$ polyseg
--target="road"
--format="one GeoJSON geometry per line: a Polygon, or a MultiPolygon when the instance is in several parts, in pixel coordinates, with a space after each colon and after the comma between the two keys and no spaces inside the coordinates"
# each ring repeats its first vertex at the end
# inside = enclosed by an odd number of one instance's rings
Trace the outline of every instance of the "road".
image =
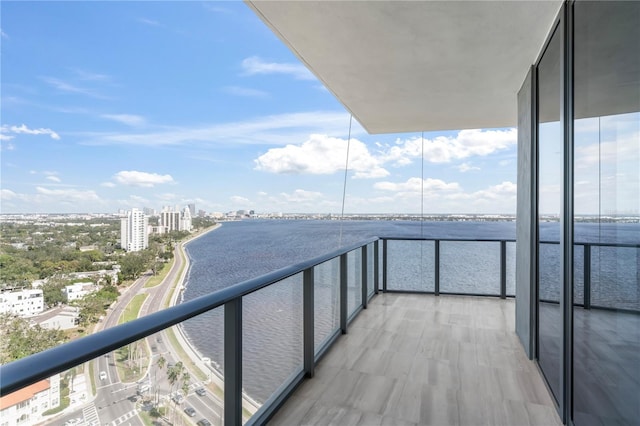
{"type": "MultiPolygon", "coordinates": [[[[223,402],[208,390],[204,396],[195,395],[196,388],[205,387],[206,383],[197,382],[197,374],[190,372],[192,382],[189,393],[179,406],[168,399],[172,388],[167,378],[167,365],[161,371],[156,362],[160,356],[164,357],[168,364],[174,364],[180,360],[163,331],[147,338],[145,343],[151,354],[151,361],[147,366],[145,377],[137,383],[121,383],[115,364],[114,352],[107,354],[92,361],[94,378],[96,385],[96,395],[95,400],[46,424],[63,425],[70,421],[80,425],[103,425],[116,426],[123,425],[142,426],[143,422],[138,415],[139,410],[150,410],[151,404],[143,405],[143,399],[154,401],[156,397],[166,405],[170,403],[180,411],[169,414],[171,420],[175,420],[179,414],[182,424],[194,423],[203,418],[215,425],[221,424],[223,402]],[[149,384],[149,389],[143,392],[142,398],[138,397],[139,383],[149,384]],[[193,407],[196,411],[195,417],[189,417],[182,411],[188,407],[193,407]]],[[[143,288],[151,276],[149,272],[136,281],[119,299],[112,309],[108,310],[103,322],[98,325],[96,331],[113,327],[118,324],[119,319],[135,295],[143,293],[149,294],[140,310],[140,317],[162,309],[166,301],[185,261],[181,243],[176,245],[174,253],[175,261],[164,281],[155,287],[143,288]]]]}

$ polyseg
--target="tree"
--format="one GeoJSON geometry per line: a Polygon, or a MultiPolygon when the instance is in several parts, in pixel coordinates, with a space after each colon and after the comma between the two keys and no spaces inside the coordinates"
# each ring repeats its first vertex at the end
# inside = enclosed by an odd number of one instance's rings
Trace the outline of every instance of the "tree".
{"type": "Polygon", "coordinates": [[[4,364],[45,350],[64,343],[66,339],[64,332],[56,329],[52,330],[43,328],[39,325],[31,326],[28,321],[19,317],[8,314],[0,314],[0,333],[3,337],[0,340],[0,364],[4,364]]]}
{"type": "Polygon", "coordinates": [[[65,302],[65,298],[62,291],[65,285],[64,281],[58,280],[51,280],[42,286],[44,302],[46,306],[50,308],[56,306],[65,302]]]}

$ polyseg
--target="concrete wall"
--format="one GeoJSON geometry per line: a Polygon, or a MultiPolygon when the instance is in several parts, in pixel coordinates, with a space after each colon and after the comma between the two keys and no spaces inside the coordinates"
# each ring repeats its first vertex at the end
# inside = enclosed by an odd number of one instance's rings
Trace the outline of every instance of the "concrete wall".
{"type": "Polygon", "coordinates": [[[535,300],[536,270],[535,256],[536,252],[536,219],[535,174],[536,168],[535,159],[535,129],[533,125],[534,95],[535,71],[532,66],[517,96],[518,112],[518,159],[517,182],[516,261],[516,332],[529,358],[533,358],[535,351],[534,345],[535,313],[534,304],[535,300]]]}

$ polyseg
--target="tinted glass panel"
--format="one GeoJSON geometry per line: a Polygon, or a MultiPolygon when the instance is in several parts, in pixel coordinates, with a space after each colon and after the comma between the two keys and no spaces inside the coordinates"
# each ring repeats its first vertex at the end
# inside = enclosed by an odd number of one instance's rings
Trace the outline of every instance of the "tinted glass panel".
{"type": "Polygon", "coordinates": [[[581,266],[587,273],[581,275],[584,290],[590,298],[591,309],[574,306],[573,420],[576,425],[615,424],[637,424],[640,414],[640,249],[634,246],[640,243],[640,112],[640,2],[601,2],[579,1],[574,5],[574,52],[575,68],[574,147],[575,239],[586,243],[581,266]]]}
{"type": "MultiPolygon", "coordinates": [[[[538,216],[540,240],[557,243],[560,235],[560,212],[562,198],[563,140],[560,118],[561,87],[560,82],[560,31],[556,29],[538,66],[538,102],[539,112],[538,135],[538,216]]],[[[560,260],[560,246],[556,244],[539,244],[539,333],[538,346],[540,366],[556,399],[561,395],[562,317],[562,311],[559,303],[561,291],[560,260]]]]}

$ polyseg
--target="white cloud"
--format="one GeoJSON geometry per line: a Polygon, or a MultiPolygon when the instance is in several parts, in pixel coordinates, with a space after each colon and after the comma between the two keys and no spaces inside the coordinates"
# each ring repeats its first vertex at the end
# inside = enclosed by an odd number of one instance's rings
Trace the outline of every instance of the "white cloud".
{"type": "Polygon", "coordinates": [[[104,74],[97,73],[84,70],[80,69],[74,68],[72,70],[81,80],[90,81],[111,81],[111,76],[104,74]]]}
{"type": "Polygon", "coordinates": [[[268,92],[261,90],[243,87],[237,86],[227,86],[222,88],[222,91],[232,95],[246,97],[262,98],[269,96],[268,92]]]}
{"type": "Polygon", "coordinates": [[[80,94],[99,99],[105,100],[110,98],[98,92],[91,89],[86,88],[77,86],[71,83],[61,80],[57,78],[49,77],[41,77],[41,81],[42,80],[54,88],[60,91],[70,93],[80,94]]]}
{"type": "Polygon", "coordinates": [[[268,193],[263,191],[259,191],[258,194],[260,196],[267,196],[268,194],[268,193]]]}
{"type": "Polygon", "coordinates": [[[137,18],[138,22],[151,26],[161,26],[161,24],[157,21],[152,19],[141,17],[143,18],[137,18]]]}
{"type": "Polygon", "coordinates": [[[243,60],[241,65],[243,70],[243,75],[274,74],[281,74],[290,75],[299,80],[316,80],[315,76],[305,67],[301,64],[291,63],[285,63],[267,62],[256,56],[252,56],[243,60]]]}
{"type": "Polygon", "coordinates": [[[156,196],[156,198],[164,202],[167,202],[175,200],[178,196],[176,194],[172,193],[164,193],[156,196]]]}
{"type": "MultiPolygon", "coordinates": [[[[198,142],[208,145],[214,143],[276,145],[284,145],[290,143],[298,143],[308,138],[310,134],[322,132],[331,135],[343,135],[347,133],[349,124],[349,114],[342,112],[319,111],[315,112],[291,113],[260,117],[244,121],[215,124],[198,127],[168,127],[154,132],[121,133],[89,133],[81,134],[86,143],[97,145],[128,144],[147,146],[155,146],[189,144],[191,146],[198,142]]],[[[365,133],[362,128],[356,121],[352,129],[352,135],[365,133]]]]}
{"type": "Polygon", "coordinates": [[[157,184],[171,183],[174,182],[172,176],[167,174],[166,175],[162,175],[155,173],[150,173],[138,171],[120,171],[114,175],[114,178],[118,183],[130,186],[152,187],[157,184]]]}
{"type": "Polygon", "coordinates": [[[149,200],[143,197],[135,195],[130,195],[129,199],[136,203],[142,204],[149,203],[149,200]]]}
{"type": "Polygon", "coordinates": [[[112,182],[104,182],[100,184],[101,186],[110,188],[117,187],[115,186],[117,185],[112,182]]]}
{"type": "MultiPolygon", "coordinates": [[[[61,139],[59,135],[54,131],[48,128],[44,128],[32,129],[28,128],[25,124],[19,126],[15,126],[3,125],[0,129],[0,133],[26,134],[33,135],[49,135],[52,139],[57,140],[61,139]]],[[[3,140],[8,140],[14,137],[12,136],[8,136],[8,139],[4,139],[7,137],[5,134],[3,140]]]]}
{"type": "Polygon", "coordinates": [[[61,179],[58,177],[54,175],[49,175],[51,176],[47,176],[46,179],[57,183],[61,182],[61,179]]]}
{"type": "Polygon", "coordinates": [[[144,125],[146,121],[142,116],[129,114],[104,114],[100,116],[100,117],[133,127],[140,126],[144,125]]]}
{"type": "Polygon", "coordinates": [[[279,194],[287,201],[285,202],[302,203],[316,201],[323,198],[323,194],[319,192],[309,191],[304,190],[300,189],[296,189],[291,193],[287,193],[283,192],[279,194]]]}
{"type": "Polygon", "coordinates": [[[474,170],[480,170],[480,168],[475,166],[473,166],[469,163],[463,163],[458,166],[457,167],[458,171],[462,172],[463,173],[474,170]]]}
{"type": "Polygon", "coordinates": [[[12,200],[18,197],[18,194],[8,189],[0,189],[0,199],[5,200],[12,200]]]}
{"type": "Polygon", "coordinates": [[[241,196],[235,195],[236,196],[231,196],[230,199],[234,204],[238,204],[245,205],[251,204],[251,202],[250,200],[246,198],[241,196]]]}
{"type": "Polygon", "coordinates": [[[86,190],[86,191],[74,189],[49,189],[41,187],[36,187],[37,193],[46,196],[51,197],[55,197],[57,201],[64,202],[78,202],[95,201],[99,201],[100,199],[96,193],[92,190],[86,190]]]}
{"type": "Polygon", "coordinates": [[[426,194],[427,193],[438,191],[456,191],[461,189],[457,182],[448,183],[439,179],[428,178],[423,180],[414,176],[405,182],[396,183],[390,182],[378,182],[374,184],[374,188],[379,190],[399,192],[407,193],[408,192],[419,194],[423,189],[426,194]]]}
{"type": "MultiPolygon", "coordinates": [[[[424,188],[423,199],[429,202],[424,205],[426,213],[501,213],[514,214],[516,206],[516,184],[508,181],[479,190],[470,192],[465,191],[457,182],[446,182],[439,179],[428,178],[424,182],[424,188]]],[[[420,208],[421,188],[421,179],[416,177],[400,183],[386,182],[377,182],[373,188],[391,194],[367,199],[360,199],[350,200],[351,204],[356,203],[361,206],[365,206],[369,203],[381,203],[387,208],[392,207],[388,212],[416,211],[420,208]]]]}
{"type": "MultiPolygon", "coordinates": [[[[316,134],[312,134],[308,140],[301,145],[290,145],[280,148],[272,148],[255,160],[256,168],[254,169],[274,173],[299,174],[331,174],[344,169],[345,165],[347,145],[347,140],[316,134]]],[[[370,154],[365,144],[357,139],[351,139],[349,151],[349,169],[355,171],[354,178],[375,178],[387,176],[389,172],[380,166],[379,161],[370,154]]]]}
{"type": "Polygon", "coordinates": [[[11,140],[15,138],[15,136],[6,135],[1,133],[0,134],[0,141],[7,141],[11,140]]]}
{"type": "Polygon", "coordinates": [[[0,29],[0,37],[2,38],[9,39],[9,38],[8,34],[4,32],[4,31],[0,29]]]}
{"type": "MultiPolygon", "coordinates": [[[[424,160],[433,163],[445,163],[474,156],[485,156],[501,150],[509,149],[517,143],[517,129],[501,130],[484,130],[474,129],[460,131],[455,137],[447,136],[441,136],[431,139],[424,139],[424,160]]],[[[384,146],[382,157],[384,162],[390,162],[398,166],[410,164],[413,158],[420,158],[422,151],[422,142],[420,136],[403,141],[397,140],[395,147],[384,146]]]]}

